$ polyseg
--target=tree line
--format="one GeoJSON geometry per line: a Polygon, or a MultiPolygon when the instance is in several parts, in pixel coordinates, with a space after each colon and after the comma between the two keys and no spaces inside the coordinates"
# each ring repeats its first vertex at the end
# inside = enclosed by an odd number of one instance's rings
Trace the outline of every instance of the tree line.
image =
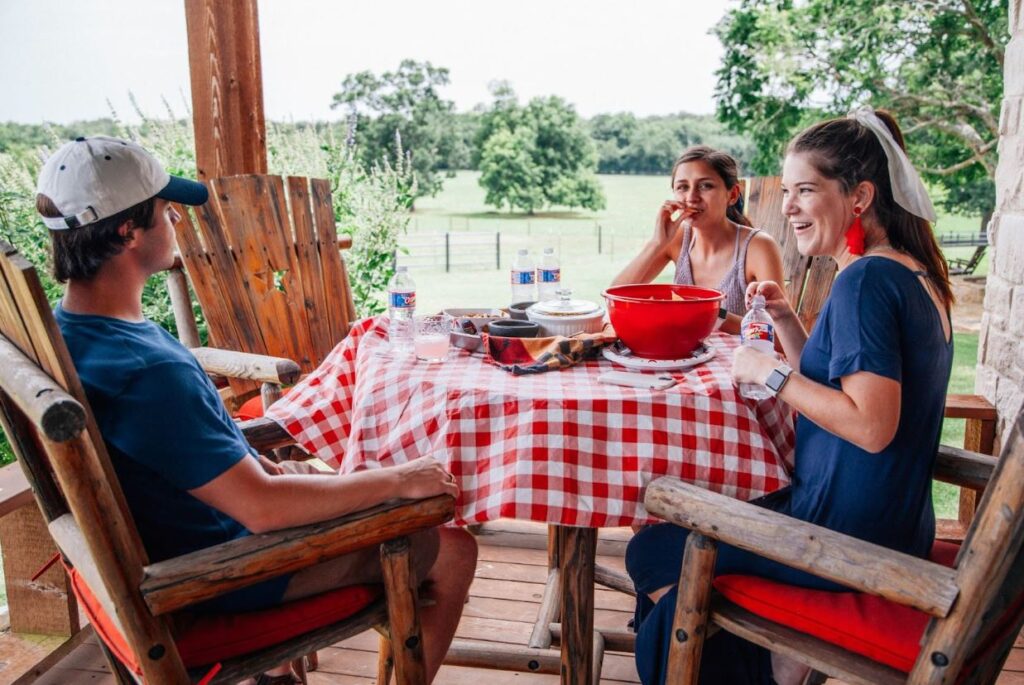
{"type": "MultiPolygon", "coordinates": [[[[600,114],[588,120],[579,116],[572,105],[558,96],[539,97],[521,103],[510,83],[499,81],[491,85],[492,101],[467,112],[455,112],[454,103],[442,97],[441,91],[448,82],[448,70],[425,62],[404,61],[395,71],[378,74],[363,72],[346,76],[332,103],[347,115],[338,121],[275,123],[277,129],[313,129],[322,140],[348,141],[366,170],[386,159],[393,160],[398,150],[405,151],[417,179],[410,205],[419,197],[436,195],[455,170],[478,170],[488,204],[496,208],[532,212],[551,206],[603,209],[604,196],[594,174],[667,174],[679,153],[689,145],[705,143],[728,151],[743,161],[753,153],[754,147],[744,136],[731,133],[711,115],[683,114],[639,118],[631,113],[600,114]]],[[[0,153],[23,154],[81,135],[115,135],[119,127],[113,119],[99,119],[63,125],[0,123],[0,153]]]]}

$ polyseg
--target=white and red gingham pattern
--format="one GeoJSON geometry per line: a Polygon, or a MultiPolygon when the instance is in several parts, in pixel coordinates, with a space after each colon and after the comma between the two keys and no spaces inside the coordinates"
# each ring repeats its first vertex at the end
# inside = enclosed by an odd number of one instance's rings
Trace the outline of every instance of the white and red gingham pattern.
{"type": "Polygon", "coordinates": [[[307,449],[342,472],[399,464],[429,453],[447,464],[460,486],[456,523],[479,523],[505,517],[588,527],[622,526],[649,520],[642,504],[643,489],[653,478],[667,474],[737,498],[751,499],[789,484],[786,463],[791,464],[795,438],[790,408],[775,399],[756,402],[740,397],[728,374],[736,338],[717,333],[708,341],[718,349],[712,361],[675,375],[680,383],[665,391],[641,390],[599,383],[597,376],[615,366],[604,359],[538,375],[514,376],[462,350],[454,349],[445,363],[432,365],[388,349],[386,317],[359,321],[323,364],[266,412],[307,449]]]}

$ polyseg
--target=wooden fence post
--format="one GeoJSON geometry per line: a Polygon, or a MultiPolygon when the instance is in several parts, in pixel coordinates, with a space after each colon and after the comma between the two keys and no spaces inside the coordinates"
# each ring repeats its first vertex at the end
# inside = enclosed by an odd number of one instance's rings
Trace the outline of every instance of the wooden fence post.
{"type": "Polygon", "coordinates": [[[501,269],[501,235],[500,231],[496,233],[496,269],[499,270],[501,269]]]}
{"type": "Polygon", "coordinates": [[[444,244],[445,250],[445,272],[450,273],[450,233],[445,233],[445,240],[444,244]]]}

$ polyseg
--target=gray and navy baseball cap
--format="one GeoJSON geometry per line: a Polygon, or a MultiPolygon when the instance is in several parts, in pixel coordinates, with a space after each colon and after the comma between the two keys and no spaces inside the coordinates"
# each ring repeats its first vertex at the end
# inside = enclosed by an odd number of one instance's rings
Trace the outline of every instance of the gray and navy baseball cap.
{"type": "Polygon", "coordinates": [[[170,175],[156,158],[136,143],[107,136],[80,137],[64,145],[47,159],[39,176],[37,192],[49,198],[63,216],[52,218],[44,216],[43,221],[50,230],[65,230],[86,226],[119,213],[155,196],[167,200],[187,205],[201,205],[208,200],[208,192],[205,186],[192,180],[170,175]]]}

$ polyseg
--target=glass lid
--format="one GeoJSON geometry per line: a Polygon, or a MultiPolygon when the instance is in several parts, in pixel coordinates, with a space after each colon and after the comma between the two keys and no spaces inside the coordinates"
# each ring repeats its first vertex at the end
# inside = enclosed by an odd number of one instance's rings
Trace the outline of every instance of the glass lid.
{"type": "Polygon", "coordinates": [[[565,288],[555,291],[560,299],[554,300],[547,300],[537,303],[530,308],[538,314],[550,316],[581,316],[594,314],[602,310],[599,305],[590,301],[572,299],[572,289],[565,288]]]}

